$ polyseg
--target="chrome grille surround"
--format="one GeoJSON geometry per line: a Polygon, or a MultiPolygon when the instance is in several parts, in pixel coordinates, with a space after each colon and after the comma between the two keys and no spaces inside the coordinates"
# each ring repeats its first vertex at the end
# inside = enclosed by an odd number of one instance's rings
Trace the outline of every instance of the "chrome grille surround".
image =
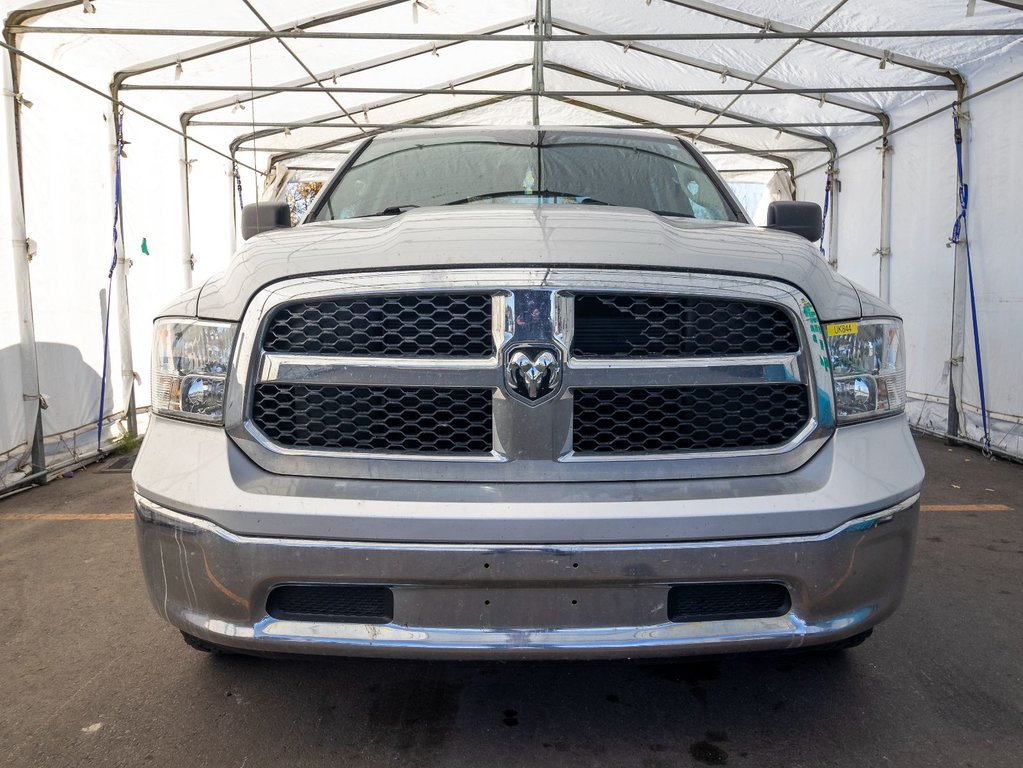
{"type": "Polygon", "coordinates": [[[646,270],[554,267],[429,270],[297,278],[269,286],[253,299],[240,327],[225,403],[225,427],[233,439],[255,463],[277,474],[334,477],[475,482],[545,482],[649,480],[760,475],[790,472],[808,460],[826,442],[834,427],[832,382],[815,313],[806,295],[786,284],[759,278],[646,270]],[[486,454],[463,455],[382,453],[321,449],[290,449],[273,442],[252,421],[252,400],[256,385],[263,382],[378,387],[486,388],[493,391],[493,450],[486,454]],[[808,388],[807,423],[785,444],[765,448],[684,452],[582,454],[572,450],[573,389],[712,386],[801,382],[808,388]],[[492,327],[495,355],[474,358],[370,357],[275,354],[261,350],[267,320],[282,304],[347,295],[487,292],[493,296],[492,327]],[[793,321],[801,340],[798,352],[734,357],[641,358],[571,358],[572,308],[576,292],[683,295],[772,304],[782,308],[793,321]],[[536,405],[509,397],[504,388],[503,352],[511,346],[532,343],[552,345],[562,352],[563,381],[557,397],[536,405]]]}

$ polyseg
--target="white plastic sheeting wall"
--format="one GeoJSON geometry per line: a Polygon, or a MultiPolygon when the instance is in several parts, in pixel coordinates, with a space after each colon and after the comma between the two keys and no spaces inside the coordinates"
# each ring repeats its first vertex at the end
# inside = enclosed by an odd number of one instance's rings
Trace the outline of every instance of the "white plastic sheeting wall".
{"type": "MultiPolygon", "coordinates": [[[[287,39],[302,66],[273,38],[197,58],[187,52],[222,44],[221,38],[35,33],[8,36],[24,51],[106,94],[113,75],[156,61],[153,70],[127,78],[122,100],[177,129],[183,113],[195,113],[187,133],[216,150],[189,143],[187,227],[182,139],[130,110],[124,117],[122,268],[108,281],[112,257],[114,129],[111,102],[29,61],[19,59],[21,107],[5,61],[2,170],[8,181],[0,192],[0,491],[25,477],[41,394],[43,440],[50,470],[95,451],[101,411],[103,447],[126,431],[130,395],[143,411],[149,402],[150,327],[153,314],[178,293],[224,267],[232,252],[238,203],[230,155],[236,146],[244,201],[266,194],[263,179],[243,166],[263,169],[286,148],[296,152],[273,167],[274,180],[324,175],[287,167],[332,168],[362,132],[346,123],[398,123],[430,117],[430,123],[529,124],[534,104],[529,96],[350,94],[299,93],[249,94],[243,87],[309,81],[304,64],[327,86],[529,90],[533,42],[287,39]],[[245,141],[246,123],[318,120],[334,125],[278,128],[261,138],[245,141]],[[231,91],[129,90],[138,86],[232,85],[231,91]],[[16,110],[21,120],[21,172],[25,183],[23,228],[14,127],[16,110]],[[105,395],[101,409],[105,311],[112,299],[105,395]],[[378,63],[400,52],[417,52],[405,60],[378,63]]],[[[892,117],[891,300],[906,318],[912,421],[942,433],[947,419],[954,249],[945,247],[957,208],[950,91],[886,91],[830,95],[822,102],[812,95],[615,96],[630,88],[687,91],[746,87],[748,77],[767,73],[757,91],[774,81],[805,87],[947,86],[948,78],[817,43],[777,39],[705,40],[641,43],[547,41],[543,47],[546,90],[601,90],[608,95],[538,99],[541,124],[715,123],[708,131],[682,131],[711,153],[742,145],[753,154],[712,154],[712,161],[723,169],[765,169],[729,175],[732,180],[770,184],[776,196],[787,195],[789,180],[779,156],[794,164],[798,197],[822,202],[828,141],[837,145],[840,183],[835,257],[839,271],[873,291],[879,291],[880,131],[872,112],[892,117]],[[822,123],[793,130],[743,126],[748,121],[822,123]],[[916,118],[941,107],[942,113],[905,129],[916,118]],[[871,127],[831,127],[827,122],[858,122],[871,127]]],[[[1016,332],[1023,324],[1023,283],[1018,265],[1023,219],[1016,210],[1023,162],[1017,127],[1023,123],[1023,79],[968,101],[970,221],[978,315],[994,448],[1023,457],[1021,366],[1016,332]]],[[[722,18],[736,12],[822,30],[1023,28],[1023,12],[979,0],[971,16],[965,0],[892,4],[881,0],[735,0],[710,3],[700,0],[554,0],[548,5],[554,33],[746,32],[759,27],[722,18]]],[[[431,34],[496,30],[496,36],[531,34],[536,0],[509,0],[499,6],[465,1],[310,0],[301,4],[256,0],[254,4],[275,28],[291,30],[298,19],[341,10],[366,11],[315,30],[431,34]]],[[[244,4],[173,0],[97,0],[95,14],[83,14],[81,3],[0,2],[4,14],[31,6],[49,11],[26,21],[34,26],[263,30],[244,4]]],[[[1016,36],[857,39],[858,43],[956,68],[974,93],[1023,71],[1023,46],[1016,36]]],[[[965,435],[981,439],[976,361],[969,323],[962,358],[965,435]]]]}

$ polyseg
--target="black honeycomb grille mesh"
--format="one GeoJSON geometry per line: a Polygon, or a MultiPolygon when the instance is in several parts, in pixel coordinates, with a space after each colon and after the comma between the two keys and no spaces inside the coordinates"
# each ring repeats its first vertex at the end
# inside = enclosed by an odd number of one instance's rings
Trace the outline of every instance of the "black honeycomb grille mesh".
{"type": "Polygon", "coordinates": [[[791,604],[788,591],[783,585],[775,583],[710,583],[678,585],[669,589],[668,604],[669,621],[685,622],[778,616],[787,612],[791,604]]]}
{"type": "Polygon", "coordinates": [[[390,588],[375,586],[309,585],[288,585],[275,588],[267,598],[267,613],[272,617],[286,620],[373,623],[388,623],[393,617],[393,596],[390,588]]]}
{"type": "Polygon", "coordinates": [[[809,410],[806,388],[801,383],[705,386],[677,388],[574,389],[573,442],[575,452],[583,454],[679,452],[767,448],[783,444],[793,438],[808,420],[809,410]]]}
{"type": "Polygon", "coordinates": [[[285,447],[370,452],[485,454],[492,451],[492,391],[487,389],[376,387],[263,383],[256,387],[253,405],[253,422],[268,438],[285,447]]]}
{"type": "Polygon", "coordinates": [[[575,330],[572,353],[576,357],[694,357],[792,353],[799,350],[799,339],[792,321],[783,309],[772,305],[720,299],[658,295],[580,294],[575,296],[575,330]]]}
{"type": "Polygon", "coordinates": [[[277,309],[268,323],[264,338],[264,350],[275,353],[397,357],[488,357],[494,353],[491,327],[491,296],[484,294],[417,294],[412,295],[340,297],[290,304],[277,309]]]}

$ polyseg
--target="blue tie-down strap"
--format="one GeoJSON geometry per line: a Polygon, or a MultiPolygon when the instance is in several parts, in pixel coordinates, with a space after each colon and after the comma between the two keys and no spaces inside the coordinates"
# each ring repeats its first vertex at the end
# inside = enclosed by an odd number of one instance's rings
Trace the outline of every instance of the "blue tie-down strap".
{"type": "Polygon", "coordinates": [[[973,276],[971,248],[968,232],[968,216],[969,188],[963,177],[963,140],[959,112],[953,111],[954,138],[956,151],[958,196],[959,209],[952,228],[949,245],[963,244],[965,248],[968,284],[979,391],[983,433],[983,445],[985,453],[990,453],[990,436],[984,379],[976,296],[973,276]]]}
{"type": "Polygon", "coordinates": [[[821,237],[819,249],[822,256],[826,256],[825,244],[826,225],[830,202],[830,195],[832,186],[833,170],[833,166],[829,164],[826,174],[826,180],[825,191],[822,209],[822,220],[821,237]]]}

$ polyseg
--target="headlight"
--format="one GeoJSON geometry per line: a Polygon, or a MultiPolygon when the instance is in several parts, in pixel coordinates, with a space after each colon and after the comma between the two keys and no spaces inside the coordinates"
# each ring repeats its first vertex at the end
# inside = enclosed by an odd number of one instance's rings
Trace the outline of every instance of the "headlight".
{"type": "Polygon", "coordinates": [[[152,408],[155,413],[213,423],[222,423],[224,394],[232,347],[237,328],[236,324],[184,319],[159,319],[155,325],[152,371],[152,408]]]}
{"type": "Polygon", "coordinates": [[[870,319],[856,322],[834,323],[825,326],[835,390],[836,417],[839,424],[856,422],[898,413],[904,410],[906,398],[905,362],[901,321],[892,319],[870,319]]]}

